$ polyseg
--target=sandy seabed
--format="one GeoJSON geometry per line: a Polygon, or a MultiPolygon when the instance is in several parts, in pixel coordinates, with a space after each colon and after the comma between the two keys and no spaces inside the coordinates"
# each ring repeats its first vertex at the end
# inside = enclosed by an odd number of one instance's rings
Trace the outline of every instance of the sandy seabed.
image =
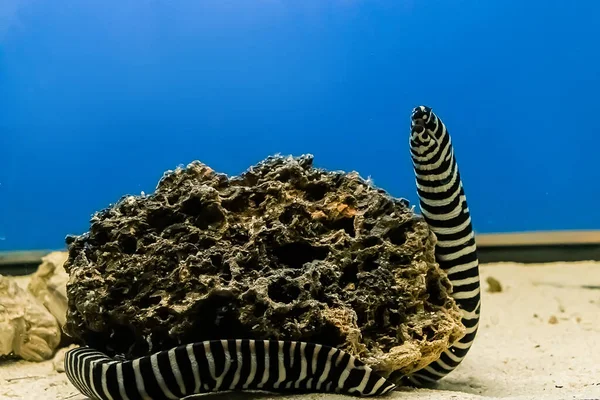
{"type": "MultiPolygon", "coordinates": [[[[483,301],[481,327],[475,343],[464,362],[452,373],[440,382],[436,389],[401,389],[382,399],[430,400],[445,399],[600,399],[600,262],[584,262],[535,265],[524,265],[508,263],[482,265],[483,301]],[[486,279],[491,276],[501,282],[503,291],[495,293],[488,293],[486,279]]],[[[60,399],[85,400],[68,381],[64,373],[55,372],[51,362],[31,363],[22,361],[0,364],[0,399],[60,399]]],[[[284,396],[224,393],[216,395],[195,396],[213,400],[230,399],[234,400],[251,399],[269,400],[287,398],[302,400],[341,400],[353,397],[317,394],[284,396]]]]}

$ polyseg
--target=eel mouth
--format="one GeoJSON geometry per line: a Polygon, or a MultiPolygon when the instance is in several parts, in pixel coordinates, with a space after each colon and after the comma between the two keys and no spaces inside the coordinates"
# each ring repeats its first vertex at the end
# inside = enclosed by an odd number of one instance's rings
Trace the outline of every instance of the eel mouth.
{"type": "Polygon", "coordinates": [[[418,155],[420,155],[428,151],[428,149],[435,144],[436,140],[431,131],[427,129],[425,120],[419,118],[412,123],[410,139],[411,146],[418,155]]]}
{"type": "Polygon", "coordinates": [[[425,126],[427,120],[424,119],[419,117],[413,117],[412,122],[413,126],[425,126]]]}
{"type": "Polygon", "coordinates": [[[416,120],[411,128],[411,139],[419,144],[424,144],[431,139],[430,135],[429,135],[425,126],[425,122],[421,120],[416,120]]]}
{"type": "Polygon", "coordinates": [[[413,134],[421,134],[425,133],[426,129],[423,121],[418,121],[413,125],[412,129],[411,129],[413,134]]]}

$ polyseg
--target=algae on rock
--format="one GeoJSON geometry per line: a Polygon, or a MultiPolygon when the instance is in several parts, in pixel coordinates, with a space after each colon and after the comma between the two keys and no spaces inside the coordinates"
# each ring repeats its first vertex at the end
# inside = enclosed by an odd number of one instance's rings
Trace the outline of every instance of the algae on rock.
{"type": "Polygon", "coordinates": [[[432,361],[465,333],[458,308],[449,294],[452,285],[434,260],[435,236],[431,234],[425,222],[410,209],[407,201],[393,198],[354,173],[331,172],[313,167],[313,156],[269,157],[236,178],[220,174],[198,161],[166,173],[151,196],[125,196],[113,206],[93,215],[89,232],[69,239],[69,256],[64,268],[70,273],[66,332],[74,338],[113,355],[138,356],[190,342],[227,338],[249,338],[311,341],[338,347],[356,356],[386,376],[395,370],[406,374],[432,361]]]}

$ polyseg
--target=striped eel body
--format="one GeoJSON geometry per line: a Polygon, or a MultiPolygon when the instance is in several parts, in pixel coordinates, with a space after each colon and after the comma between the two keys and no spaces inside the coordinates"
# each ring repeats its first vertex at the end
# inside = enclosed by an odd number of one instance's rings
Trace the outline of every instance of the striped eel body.
{"type": "MultiPolygon", "coordinates": [[[[388,393],[395,389],[396,385],[378,374],[358,359],[339,349],[319,344],[293,341],[231,339],[192,343],[131,360],[116,360],[103,353],[86,346],[69,350],[65,356],[65,372],[71,383],[82,393],[90,398],[103,400],[178,399],[194,394],[233,390],[258,390],[274,392],[320,392],[339,393],[360,396],[376,396],[388,393]]],[[[455,368],[465,356],[475,336],[479,317],[479,275],[475,244],[468,210],[449,137],[442,122],[427,107],[417,107],[412,114],[410,147],[414,165],[421,208],[425,220],[437,237],[436,258],[441,267],[447,272],[454,287],[453,296],[463,313],[462,320],[469,332],[436,361],[402,380],[403,384],[421,384],[439,379],[455,368]]]]}
{"type": "Polygon", "coordinates": [[[479,263],[470,214],[449,134],[443,122],[427,106],[419,106],[413,110],[411,121],[410,151],[415,173],[421,212],[426,222],[437,238],[435,250],[436,260],[442,269],[446,272],[453,287],[452,295],[462,313],[462,322],[466,328],[466,335],[447,350],[435,361],[418,371],[404,378],[403,384],[410,384],[419,386],[434,382],[445,376],[457,367],[465,357],[475,338],[478,328],[481,304],[480,293],[479,263]]]}
{"type": "Polygon", "coordinates": [[[329,392],[363,396],[373,396],[385,394],[395,389],[395,385],[377,374],[359,360],[339,349],[319,344],[291,341],[238,339],[234,340],[217,340],[194,343],[128,361],[117,361],[100,352],[87,347],[80,347],[68,351],[65,356],[65,371],[69,380],[81,392],[92,399],[136,400],[147,399],[161,400],[166,399],[178,399],[194,394],[233,390],[258,390],[274,392],[329,392]]]}

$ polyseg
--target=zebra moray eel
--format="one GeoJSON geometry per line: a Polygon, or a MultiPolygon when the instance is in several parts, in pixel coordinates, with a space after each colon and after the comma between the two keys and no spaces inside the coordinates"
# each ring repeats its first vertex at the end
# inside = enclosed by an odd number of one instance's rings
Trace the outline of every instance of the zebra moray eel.
{"type": "MultiPolygon", "coordinates": [[[[395,389],[396,385],[378,374],[358,359],[339,349],[314,343],[290,341],[238,339],[234,340],[215,340],[188,344],[132,360],[116,360],[101,352],[85,346],[69,350],[65,356],[65,371],[70,382],[81,392],[90,398],[106,400],[177,399],[194,394],[233,390],[259,390],[275,392],[330,392],[361,396],[376,396],[388,393],[395,389]]],[[[417,189],[424,218],[437,237],[436,260],[447,273],[454,288],[453,296],[463,313],[462,320],[468,331],[466,335],[441,355],[439,359],[413,374],[402,379],[401,383],[418,385],[439,379],[453,370],[465,356],[473,341],[477,328],[480,310],[478,261],[469,213],[449,137],[445,127],[429,108],[423,106],[413,109],[411,128],[410,148],[416,175],[417,189]]]]}
{"type": "Polygon", "coordinates": [[[82,347],[71,350],[65,355],[65,370],[70,381],[79,390],[91,399],[178,399],[193,394],[232,390],[260,390],[274,392],[330,392],[369,396],[382,395],[395,389],[395,385],[377,374],[359,360],[340,349],[313,343],[289,341],[238,339],[234,340],[215,340],[189,344],[128,361],[116,361],[102,353],[86,347],[82,347]]]}
{"type": "Polygon", "coordinates": [[[452,295],[462,313],[461,321],[466,326],[466,335],[442,353],[438,359],[425,367],[404,378],[402,383],[420,386],[436,381],[445,376],[457,367],[467,354],[475,338],[478,329],[481,305],[480,292],[479,264],[475,239],[469,210],[449,134],[443,122],[427,106],[420,106],[413,109],[411,120],[410,150],[414,168],[421,212],[430,229],[434,232],[437,238],[435,249],[436,260],[442,269],[446,272],[453,287],[452,295]]]}

